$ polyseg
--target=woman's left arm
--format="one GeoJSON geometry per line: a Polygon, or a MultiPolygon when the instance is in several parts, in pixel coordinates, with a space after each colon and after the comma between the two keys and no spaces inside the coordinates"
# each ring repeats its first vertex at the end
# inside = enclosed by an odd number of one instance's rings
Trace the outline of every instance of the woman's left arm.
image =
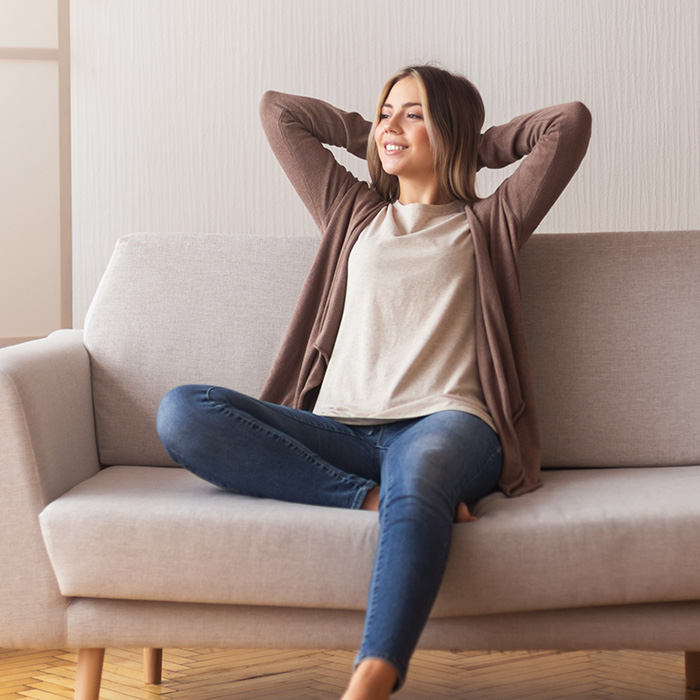
{"type": "Polygon", "coordinates": [[[509,233],[513,246],[519,248],[526,242],[574,175],[586,152],[591,132],[591,113],[582,102],[572,102],[537,111],[518,117],[503,125],[490,128],[481,137],[478,167],[499,168],[504,167],[527,156],[514,173],[504,181],[492,196],[508,211],[509,233]]]}

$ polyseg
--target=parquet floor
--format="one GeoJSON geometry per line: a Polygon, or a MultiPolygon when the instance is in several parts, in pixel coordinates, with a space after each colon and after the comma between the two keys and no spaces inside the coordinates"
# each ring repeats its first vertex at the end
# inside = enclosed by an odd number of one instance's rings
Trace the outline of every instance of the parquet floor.
{"type": "MultiPolygon", "coordinates": [[[[684,690],[684,654],[636,652],[575,652],[463,653],[419,651],[414,658],[408,683],[395,697],[399,700],[440,700],[445,699],[502,700],[700,700],[700,692],[684,690]]],[[[100,700],[259,700],[336,700],[342,691],[352,663],[353,653],[334,651],[305,651],[166,649],[164,655],[163,686],[143,686],[141,650],[107,649],[100,700]]],[[[73,697],[76,653],[62,650],[45,652],[0,650],[0,699],[5,700],[65,700],[73,697]]]]}

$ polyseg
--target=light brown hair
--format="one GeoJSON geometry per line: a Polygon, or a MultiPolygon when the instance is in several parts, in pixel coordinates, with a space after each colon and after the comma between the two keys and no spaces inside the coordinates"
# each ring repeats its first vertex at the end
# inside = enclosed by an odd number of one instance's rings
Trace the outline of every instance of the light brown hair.
{"type": "Polygon", "coordinates": [[[407,67],[395,74],[382,89],[378,102],[373,127],[368,141],[367,158],[372,187],[387,200],[395,201],[399,194],[399,183],[398,178],[385,172],[380,161],[374,135],[385,102],[393,86],[403,78],[410,77],[416,80],[424,110],[424,116],[433,152],[440,185],[445,192],[456,199],[472,203],[480,198],[476,195],[476,171],[481,129],[485,118],[484,104],[477,89],[467,78],[434,66],[425,65],[407,67]]]}

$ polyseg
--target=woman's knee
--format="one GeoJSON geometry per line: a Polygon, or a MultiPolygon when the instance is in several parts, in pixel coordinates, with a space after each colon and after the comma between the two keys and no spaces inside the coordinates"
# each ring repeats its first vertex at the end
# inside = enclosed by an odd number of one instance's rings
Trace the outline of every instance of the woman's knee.
{"type": "Polygon", "coordinates": [[[403,445],[386,459],[382,479],[386,483],[385,496],[386,505],[401,503],[401,508],[407,510],[439,512],[451,520],[458,504],[462,499],[463,484],[468,466],[465,462],[463,453],[449,436],[435,432],[422,435],[417,439],[403,445]]]}
{"type": "Polygon", "coordinates": [[[420,441],[414,442],[409,448],[394,456],[399,457],[393,476],[400,487],[409,493],[415,493],[419,494],[426,489],[443,488],[450,488],[456,479],[457,471],[453,467],[455,460],[459,458],[449,441],[439,435],[424,436],[420,441]]]}
{"type": "Polygon", "coordinates": [[[392,455],[398,484],[402,484],[402,488],[420,491],[424,489],[441,491],[460,501],[464,499],[464,491],[472,491],[472,484],[478,492],[491,490],[491,483],[496,483],[500,473],[502,452],[498,436],[486,423],[469,414],[452,411],[434,414],[417,425],[417,430],[396,444],[396,452],[392,455]]]}
{"type": "Polygon", "coordinates": [[[197,404],[205,394],[207,387],[200,385],[181,385],[170,390],[162,399],[157,412],[156,421],[156,427],[158,434],[166,449],[173,447],[179,438],[186,432],[185,427],[191,423],[197,404]]]}

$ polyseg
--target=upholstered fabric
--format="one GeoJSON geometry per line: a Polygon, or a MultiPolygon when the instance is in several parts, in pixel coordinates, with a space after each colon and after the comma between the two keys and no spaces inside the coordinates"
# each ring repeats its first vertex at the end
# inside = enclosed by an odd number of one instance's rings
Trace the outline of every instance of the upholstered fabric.
{"type": "Polygon", "coordinates": [[[96,430],[102,464],[171,465],[155,430],[155,415],[162,396],[173,387],[185,383],[218,383],[251,394],[258,394],[278,347],[319,239],[287,238],[170,233],[126,236],[120,240],[86,317],[85,344],[91,357],[96,430]]]}
{"type": "Polygon", "coordinates": [[[3,349],[0,355],[0,646],[11,648],[33,647],[38,640],[50,647],[65,644],[65,613],[68,603],[60,593],[45,547],[37,516],[45,505],[75,485],[98,472],[91,403],[89,362],[80,332],[60,331],[48,338],[3,349]]]}
{"type": "MultiPolygon", "coordinates": [[[[541,432],[544,467],[664,466],[700,463],[700,423],[697,419],[700,378],[700,289],[696,278],[700,263],[700,233],[696,232],[536,234],[521,253],[524,309],[541,432]]],[[[317,244],[318,238],[275,238],[197,234],[143,234],[124,237],[118,245],[86,319],[85,342],[91,357],[96,428],[101,460],[105,464],[172,465],[155,432],[155,414],[161,397],[176,384],[208,382],[258,394],[281,339],[317,244]]]]}
{"type": "Polygon", "coordinates": [[[3,349],[0,363],[0,424],[3,428],[0,446],[0,464],[23,463],[25,477],[36,483],[38,500],[46,504],[98,471],[92,410],[89,361],[80,331],[60,330],[47,338],[3,349]],[[31,455],[22,454],[31,441],[31,455]]]}
{"type": "MultiPolygon", "coordinates": [[[[305,506],[233,495],[202,482],[183,470],[136,467],[110,467],[48,506],[41,515],[42,530],[64,596],[183,602],[364,610],[377,534],[377,515],[368,512],[305,506]]],[[[476,523],[456,525],[448,568],[434,613],[438,617],[664,601],[694,600],[700,598],[700,558],[681,556],[696,547],[700,516],[694,494],[700,493],[700,467],[552,471],[545,472],[543,489],[514,500],[495,493],[478,504],[476,523]]]]}
{"type": "Polygon", "coordinates": [[[662,466],[700,464],[700,277],[700,231],[535,235],[521,253],[524,311],[542,439],[543,465],[557,467],[662,466]]]}
{"type": "MultiPolygon", "coordinates": [[[[259,501],[221,492],[181,470],[139,466],[169,464],[154,429],[155,410],[164,391],[189,380],[222,383],[256,393],[279,341],[317,239],[239,239],[228,236],[153,234],[123,239],[93,305],[86,331],[87,353],[80,332],[63,331],[45,340],[0,350],[0,565],[0,643],[5,647],[248,645],[357,647],[377,527],[374,514],[259,501]],[[95,429],[104,463],[129,464],[98,471],[95,429]]],[[[543,489],[512,501],[496,493],[478,504],[478,522],[455,526],[453,551],[439,602],[420,644],[437,648],[605,648],[696,649],[700,631],[698,532],[700,471],[699,462],[700,284],[700,232],[536,235],[523,251],[522,276],[527,327],[547,466],[603,466],[599,469],[545,470],[543,489]]]]}
{"type": "MultiPolygon", "coordinates": [[[[115,646],[148,647],[206,647],[339,648],[356,649],[361,636],[364,614],[358,611],[189,604],[118,600],[76,599],[71,602],[68,614],[68,645],[75,647],[100,647],[106,638],[105,621],[109,621],[109,640],[115,646]]],[[[602,607],[430,619],[418,645],[428,649],[467,650],[524,650],[641,649],[659,651],[680,651],[696,648],[700,632],[700,602],[682,602],[602,607]]]]}

